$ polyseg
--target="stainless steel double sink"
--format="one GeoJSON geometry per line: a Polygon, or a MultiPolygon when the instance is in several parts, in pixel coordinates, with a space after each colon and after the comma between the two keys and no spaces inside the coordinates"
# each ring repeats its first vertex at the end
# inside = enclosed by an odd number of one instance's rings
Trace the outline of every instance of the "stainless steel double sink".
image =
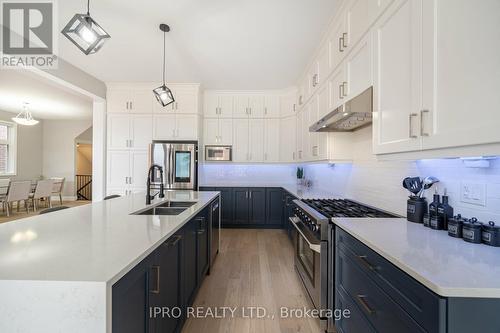
{"type": "Polygon", "coordinates": [[[133,213],[130,215],[169,215],[173,216],[181,214],[182,212],[186,210],[198,202],[178,201],[167,201],[158,205],[142,210],[133,213]]]}

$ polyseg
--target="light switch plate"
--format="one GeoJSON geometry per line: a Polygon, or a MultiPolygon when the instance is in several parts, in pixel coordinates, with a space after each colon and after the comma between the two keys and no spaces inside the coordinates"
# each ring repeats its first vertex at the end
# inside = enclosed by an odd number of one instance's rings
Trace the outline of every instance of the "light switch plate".
{"type": "Polygon", "coordinates": [[[461,188],[460,192],[462,202],[482,206],[486,206],[486,184],[477,183],[461,182],[461,188]]]}

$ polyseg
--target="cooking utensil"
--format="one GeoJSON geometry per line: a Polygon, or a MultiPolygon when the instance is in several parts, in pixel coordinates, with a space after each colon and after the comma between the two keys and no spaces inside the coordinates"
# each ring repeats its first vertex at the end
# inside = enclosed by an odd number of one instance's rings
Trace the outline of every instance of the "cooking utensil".
{"type": "Polygon", "coordinates": [[[427,176],[429,177],[424,178],[423,182],[423,186],[420,193],[419,192],[419,197],[423,197],[423,195],[425,192],[425,190],[427,190],[431,188],[435,183],[439,182],[439,179],[436,178],[431,176],[427,176]]]}
{"type": "Polygon", "coordinates": [[[411,194],[411,180],[410,182],[411,178],[409,177],[407,177],[403,179],[403,188],[407,189],[411,194]]]}
{"type": "Polygon", "coordinates": [[[418,195],[418,194],[422,188],[422,183],[420,177],[414,177],[410,178],[410,192],[412,192],[415,196],[418,195]]]}

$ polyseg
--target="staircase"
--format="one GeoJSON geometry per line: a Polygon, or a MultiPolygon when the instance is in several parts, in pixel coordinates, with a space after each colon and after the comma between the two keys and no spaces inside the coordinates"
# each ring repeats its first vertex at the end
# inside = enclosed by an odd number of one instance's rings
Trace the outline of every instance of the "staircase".
{"type": "Polygon", "coordinates": [[[92,175],[76,175],[77,198],[77,200],[82,200],[91,201],[92,199],[92,175]]]}

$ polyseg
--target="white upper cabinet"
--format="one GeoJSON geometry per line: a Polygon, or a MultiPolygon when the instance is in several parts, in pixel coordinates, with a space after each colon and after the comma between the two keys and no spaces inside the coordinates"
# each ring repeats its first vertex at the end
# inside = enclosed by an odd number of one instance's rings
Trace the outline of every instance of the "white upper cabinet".
{"type": "Polygon", "coordinates": [[[154,115],[153,120],[153,136],[154,140],[198,140],[198,115],[172,114],[167,114],[165,115],[154,115]]]}
{"type": "Polygon", "coordinates": [[[129,186],[134,188],[135,190],[146,189],[146,180],[150,161],[149,160],[149,150],[146,151],[134,151],[130,152],[130,171],[129,186]]]}
{"type": "Polygon", "coordinates": [[[176,135],[175,140],[198,140],[199,116],[198,115],[178,114],[176,116],[176,135]]]}
{"type": "Polygon", "coordinates": [[[280,147],[284,147],[280,145],[280,119],[274,119],[266,119],[264,125],[264,162],[278,162],[280,159],[280,147]]]}
{"type": "Polygon", "coordinates": [[[155,113],[163,114],[173,111],[177,113],[188,114],[198,114],[199,112],[198,102],[199,98],[199,87],[194,85],[169,85],[175,100],[173,103],[165,107],[164,107],[154,99],[153,109],[155,113]]]}
{"type": "Polygon", "coordinates": [[[318,60],[317,62],[318,66],[317,81],[317,85],[319,86],[323,85],[326,81],[331,72],[330,59],[330,45],[328,41],[321,49],[318,56],[318,60]]]}
{"type": "Polygon", "coordinates": [[[280,117],[288,117],[293,115],[296,114],[297,110],[297,95],[298,93],[296,89],[291,89],[291,90],[287,92],[280,96],[280,117]]]}
{"type": "Polygon", "coordinates": [[[215,118],[205,118],[204,121],[203,133],[204,139],[204,144],[207,145],[215,145],[219,144],[219,119],[215,118]]]}
{"type": "Polygon", "coordinates": [[[296,136],[297,138],[296,127],[297,117],[293,115],[282,119],[280,119],[280,132],[279,149],[280,161],[285,162],[294,162],[296,159],[296,136]]]}
{"type": "Polygon", "coordinates": [[[352,50],[346,58],[345,62],[346,80],[342,88],[344,96],[347,99],[353,98],[364,91],[368,88],[373,85],[372,74],[372,58],[371,35],[366,35],[352,50]]]}
{"type": "Polygon", "coordinates": [[[280,96],[278,95],[266,95],[264,98],[264,117],[267,118],[279,118],[280,116],[280,96]]]}
{"type": "Polygon", "coordinates": [[[249,116],[252,118],[263,118],[265,113],[265,100],[264,96],[251,96],[250,95],[248,104],[249,106],[249,116]]]}
{"type": "Polygon", "coordinates": [[[249,117],[250,113],[249,98],[247,95],[239,95],[234,97],[234,107],[233,116],[236,118],[245,118],[249,117]]]}
{"type": "Polygon", "coordinates": [[[107,136],[108,140],[108,149],[126,149],[129,147],[130,133],[130,116],[123,114],[109,114],[107,122],[108,124],[107,136]]]}
{"type": "Polygon", "coordinates": [[[295,130],[296,128],[296,158],[299,162],[300,161],[304,159],[304,143],[303,136],[304,120],[305,108],[299,112],[297,113],[295,130]]]}
{"type": "Polygon", "coordinates": [[[463,0],[435,0],[433,1],[424,1],[424,64],[423,105],[421,113],[422,121],[421,133],[423,140],[423,149],[429,149],[493,143],[500,142],[500,92],[500,1],[496,0],[469,1],[463,0]]]}
{"type": "Polygon", "coordinates": [[[354,46],[367,31],[372,22],[370,7],[370,2],[378,2],[378,0],[350,0],[347,5],[346,12],[346,30],[345,41],[348,49],[354,46]]]}
{"type": "Polygon", "coordinates": [[[318,91],[317,97],[318,101],[318,107],[316,117],[317,118],[313,121],[316,122],[323,118],[326,114],[327,114],[334,109],[330,109],[329,104],[329,85],[323,85],[318,91]]]}
{"type": "Polygon", "coordinates": [[[165,114],[163,115],[155,115],[153,121],[153,138],[156,140],[174,140],[177,134],[176,115],[174,114],[165,114]]]}
{"type": "Polygon", "coordinates": [[[149,149],[149,145],[152,141],[152,120],[153,120],[151,115],[132,115],[130,121],[131,131],[130,148],[137,149],[149,149]]]}
{"type": "Polygon", "coordinates": [[[233,162],[249,162],[249,150],[250,146],[249,137],[249,119],[233,119],[233,162]]]}
{"type": "Polygon", "coordinates": [[[152,113],[152,98],[153,94],[151,90],[141,89],[134,90],[132,89],[108,89],[107,94],[107,109],[108,113],[152,113]]]}
{"type": "Polygon", "coordinates": [[[219,144],[226,145],[231,145],[233,142],[233,120],[224,118],[219,120],[219,144]]]}
{"type": "Polygon", "coordinates": [[[212,93],[214,92],[206,92],[204,98],[205,102],[204,113],[205,117],[212,117],[231,118],[233,115],[233,96],[231,95],[212,93]]]}
{"type": "Polygon", "coordinates": [[[374,77],[374,111],[373,134],[374,138],[373,147],[375,153],[390,153],[417,150],[421,149],[421,141],[419,137],[421,100],[422,92],[421,61],[422,47],[420,42],[422,38],[422,0],[397,0],[383,15],[372,30],[374,53],[373,66],[375,70],[374,77]]]}
{"type": "Polygon", "coordinates": [[[346,37],[347,37],[345,15],[340,15],[337,22],[334,26],[332,30],[329,35],[328,42],[330,46],[330,64],[332,69],[335,69],[342,61],[346,51],[347,45],[346,37]]]}
{"type": "Polygon", "coordinates": [[[107,153],[107,186],[109,187],[120,188],[128,186],[129,182],[130,172],[130,154],[128,151],[118,150],[109,150],[107,153]]]}
{"type": "Polygon", "coordinates": [[[264,128],[264,119],[249,119],[249,147],[250,145],[249,154],[249,161],[254,162],[260,162],[264,161],[264,137],[265,139],[264,133],[265,129],[264,128]]]}
{"type": "Polygon", "coordinates": [[[339,66],[333,73],[330,77],[328,82],[329,96],[329,105],[328,110],[332,111],[343,103],[345,98],[345,85],[346,79],[344,66],[339,66]]]}

